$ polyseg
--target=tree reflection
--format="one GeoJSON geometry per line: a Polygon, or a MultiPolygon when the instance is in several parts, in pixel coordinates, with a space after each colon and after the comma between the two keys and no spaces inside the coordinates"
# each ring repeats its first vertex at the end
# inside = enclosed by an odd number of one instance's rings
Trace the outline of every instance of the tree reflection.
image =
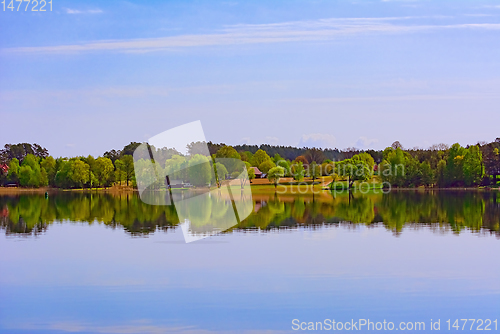
{"type": "MultiPolygon", "coordinates": [[[[265,231],[281,228],[296,228],[302,226],[314,228],[322,225],[347,224],[354,226],[361,224],[368,225],[381,224],[398,235],[405,227],[418,228],[427,227],[437,231],[448,230],[458,234],[465,229],[475,232],[490,232],[500,237],[500,196],[495,192],[464,192],[441,191],[433,192],[411,191],[400,191],[387,194],[359,194],[339,196],[281,196],[276,194],[266,197],[254,197],[253,211],[247,218],[228,231],[258,229],[265,231]]],[[[99,193],[71,193],[58,193],[48,198],[42,195],[0,196],[0,228],[5,230],[7,235],[37,235],[46,231],[54,222],[84,222],[90,224],[98,223],[114,228],[122,228],[133,236],[145,236],[152,232],[174,228],[180,223],[174,206],[149,205],[142,202],[137,194],[133,193],[115,195],[99,193]]],[[[187,214],[195,222],[199,222],[200,226],[193,225],[194,230],[203,233],[206,223],[221,227],[225,220],[234,220],[234,209],[232,203],[222,196],[207,196],[187,214]]],[[[193,196],[192,201],[199,200],[193,196]]]]}

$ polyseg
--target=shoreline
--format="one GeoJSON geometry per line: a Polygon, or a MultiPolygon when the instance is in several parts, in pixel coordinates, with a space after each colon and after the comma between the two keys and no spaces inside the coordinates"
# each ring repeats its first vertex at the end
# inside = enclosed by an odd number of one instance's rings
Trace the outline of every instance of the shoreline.
{"type": "MultiPolygon", "coordinates": [[[[3,187],[0,187],[0,195],[19,194],[44,194],[46,193],[51,194],[67,192],[94,193],[109,193],[113,194],[132,193],[136,193],[139,191],[133,187],[117,186],[119,187],[101,188],[94,188],[90,189],[86,188],[74,189],[67,189],[46,187],[40,188],[3,187]]],[[[477,192],[499,191],[500,188],[476,187],[471,188],[464,187],[456,188],[428,188],[416,187],[414,188],[393,188],[389,191],[419,191],[423,192],[436,191],[479,191],[477,192]]],[[[329,192],[332,190],[326,189],[321,189],[320,192],[329,192]]],[[[297,187],[290,185],[283,185],[286,187],[297,187]]],[[[255,186],[261,187],[264,185],[260,184],[255,186]]],[[[348,192],[345,190],[341,192],[348,192]]],[[[257,190],[263,190],[262,188],[257,190]]]]}
{"type": "Polygon", "coordinates": [[[128,193],[137,192],[137,189],[129,187],[121,187],[99,188],[94,188],[90,189],[86,188],[72,189],[67,189],[47,187],[35,188],[9,187],[0,187],[0,195],[9,194],[44,194],[46,193],[51,194],[67,192],[93,193],[128,193]]]}

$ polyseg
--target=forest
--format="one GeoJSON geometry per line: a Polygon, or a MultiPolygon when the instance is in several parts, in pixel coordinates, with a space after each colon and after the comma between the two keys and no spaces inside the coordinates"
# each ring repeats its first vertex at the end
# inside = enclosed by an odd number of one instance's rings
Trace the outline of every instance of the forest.
{"type": "MultiPolygon", "coordinates": [[[[174,162],[178,168],[185,168],[200,160],[214,162],[235,159],[243,161],[247,168],[250,180],[255,177],[253,167],[268,175],[270,180],[278,182],[280,177],[291,177],[298,181],[327,177],[333,180],[346,180],[351,187],[353,183],[375,179],[379,182],[386,182],[397,188],[429,187],[440,188],[471,187],[498,187],[500,171],[500,137],[489,143],[484,142],[464,147],[457,143],[450,146],[443,144],[434,145],[426,149],[416,148],[406,149],[397,141],[383,150],[361,150],[350,148],[344,150],[265,145],[231,145],[197,142],[187,145],[187,154],[183,155],[175,149],[150,147],[159,165],[164,169],[174,162]],[[205,152],[208,145],[209,152],[205,152]]],[[[22,143],[16,144],[6,144],[0,153],[0,186],[17,186],[30,188],[49,187],[68,189],[91,188],[107,188],[116,185],[137,187],[135,166],[139,165],[133,158],[134,152],[142,143],[132,142],[122,149],[106,151],[100,156],[54,157],[50,155],[47,149],[37,144],[22,143]]],[[[234,173],[233,167],[219,162],[212,164],[216,167],[214,172],[229,178],[234,173]]],[[[212,180],[203,177],[197,186],[204,186],[212,180]]],[[[187,174],[181,178],[190,181],[187,174]]]]}

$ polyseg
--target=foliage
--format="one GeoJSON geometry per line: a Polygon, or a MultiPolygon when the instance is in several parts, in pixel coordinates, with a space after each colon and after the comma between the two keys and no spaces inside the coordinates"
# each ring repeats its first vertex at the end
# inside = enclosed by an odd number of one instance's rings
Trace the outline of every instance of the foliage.
{"type": "Polygon", "coordinates": [[[335,173],[335,165],[333,162],[329,160],[325,160],[321,165],[321,171],[323,176],[329,176],[335,173]]]}
{"type": "Polygon", "coordinates": [[[30,154],[38,158],[46,158],[48,155],[48,149],[44,148],[37,144],[20,143],[18,144],[6,144],[2,150],[0,150],[0,163],[6,163],[11,160],[15,158],[22,163],[25,157],[30,154]]]}
{"type": "MultiPolygon", "coordinates": [[[[282,227],[319,226],[326,224],[338,224],[339,220],[347,226],[382,224],[388,231],[397,234],[404,233],[404,227],[429,230],[429,222],[440,222],[433,231],[440,234],[449,230],[457,234],[464,230],[492,234],[500,237],[498,199],[497,192],[428,192],[394,192],[386,196],[360,196],[356,194],[324,200],[316,196],[316,200],[296,195],[293,201],[281,201],[279,197],[270,196],[265,204],[236,226],[240,230],[260,228],[263,232],[282,227]]],[[[0,226],[7,235],[34,235],[51,229],[56,222],[73,221],[90,224],[98,221],[111,228],[122,227],[125,232],[132,235],[147,235],[156,231],[165,230],[178,225],[179,221],[174,208],[170,206],[153,206],[143,203],[137,194],[118,196],[103,193],[61,192],[47,198],[37,195],[0,196],[0,207],[8,209],[8,214],[0,222],[0,226]]],[[[216,215],[224,217],[225,212],[233,212],[224,202],[212,196],[209,203],[197,213],[204,222],[216,215]]]]}
{"type": "Polygon", "coordinates": [[[231,146],[222,146],[216,153],[216,158],[228,158],[239,159],[241,158],[239,153],[231,146]]]}
{"type": "Polygon", "coordinates": [[[284,168],[279,166],[275,167],[274,167],[269,170],[267,176],[268,180],[275,185],[275,189],[276,188],[278,183],[279,183],[280,178],[284,176],[284,168]]]}
{"type": "Polygon", "coordinates": [[[223,163],[227,169],[230,174],[231,172],[231,174],[239,169],[240,161],[240,155],[233,147],[229,146],[224,146],[218,150],[215,156],[216,158],[216,162],[219,158],[219,162],[223,163]]]}
{"type": "Polygon", "coordinates": [[[212,169],[211,162],[208,157],[198,154],[196,154],[190,159],[188,164],[189,166],[188,173],[189,181],[195,186],[205,186],[212,181],[212,169]]]}
{"type": "Polygon", "coordinates": [[[296,157],[294,161],[298,163],[299,162],[300,162],[304,165],[302,166],[307,166],[309,163],[307,159],[303,156],[300,156],[296,157]]]}
{"type": "Polygon", "coordinates": [[[46,173],[48,184],[53,185],[56,172],[57,172],[56,167],[56,163],[55,159],[51,156],[49,156],[41,160],[40,166],[46,171],[46,173]]]}
{"type": "MultiPolygon", "coordinates": [[[[80,188],[90,180],[91,175],[90,170],[90,166],[81,160],[74,158],[67,161],[62,161],[60,170],[56,174],[55,179],[55,183],[58,187],[65,188],[80,188]]],[[[107,159],[106,157],[101,159],[107,159]]]]}
{"type": "Polygon", "coordinates": [[[9,163],[9,169],[7,177],[8,181],[16,183],[19,182],[19,172],[20,166],[19,161],[17,158],[13,158],[9,163]]]}
{"type": "Polygon", "coordinates": [[[321,164],[325,159],[325,156],[322,150],[316,148],[312,148],[310,149],[309,149],[305,152],[304,157],[307,161],[307,163],[309,163],[316,162],[321,164]]]}
{"type": "Polygon", "coordinates": [[[336,166],[336,173],[339,177],[347,179],[348,183],[348,187],[351,188],[356,181],[366,181],[370,179],[372,175],[372,173],[369,167],[365,162],[355,155],[352,159],[346,159],[337,163],[336,166]]]}
{"type": "Polygon", "coordinates": [[[128,186],[134,175],[134,164],[133,157],[130,155],[125,155],[119,159],[115,162],[115,166],[120,176],[120,180],[125,180],[127,185],[128,186]]]}
{"type": "Polygon", "coordinates": [[[24,165],[26,166],[21,166],[19,172],[19,182],[21,186],[26,187],[31,186],[33,170],[32,169],[29,165],[24,165]]]}
{"type": "Polygon", "coordinates": [[[93,172],[98,182],[98,185],[102,186],[107,187],[109,186],[112,180],[114,170],[114,166],[112,160],[108,158],[104,157],[100,157],[96,159],[93,172]]]}
{"type": "Polygon", "coordinates": [[[175,155],[165,161],[165,173],[169,176],[171,180],[178,180],[187,181],[188,177],[187,172],[188,162],[186,158],[180,155],[175,155]]]}
{"type": "Polygon", "coordinates": [[[293,163],[291,169],[292,175],[294,180],[298,181],[302,181],[304,179],[305,171],[302,161],[298,161],[293,163]]]}
{"type": "Polygon", "coordinates": [[[285,172],[285,176],[291,176],[291,167],[290,162],[282,159],[276,162],[276,166],[279,166],[284,168],[285,172]]]}
{"type": "Polygon", "coordinates": [[[254,169],[249,166],[250,165],[248,162],[248,165],[246,165],[248,175],[248,179],[249,179],[251,183],[251,180],[255,179],[256,176],[255,173],[254,169]]]}
{"type": "Polygon", "coordinates": [[[384,152],[384,159],[380,166],[379,176],[383,182],[389,182],[392,186],[399,187],[404,185],[405,175],[405,165],[406,161],[404,152],[399,148],[395,149],[391,148],[387,148],[384,152]]]}
{"type": "Polygon", "coordinates": [[[321,168],[321,166],[319,165],[314,161],[310,164],[309,169],[309,175],[312,179],[313,181],[322,175],[321,168]]]}
{"type": "Polygon", "coordinates": [[[202,141],[196,141],[198,142],[193,142],[187,145],[187,149],[188,155],[192,155],[191,156],[198,154],[205,155],[209,155],[209,153],[207,149],[207,145],[206,142],[202,141]]]}
{"type": "MultiPolygon", "coordinates": [[[[496,184],[500,171],[500,139],[493,142],[474,145],[464,148],[457,143],[449,147],[444,144],[433,145],[428,149],[415,148],[406,150],[397,142],[382,151],[369,150],[364,152],[351,148],[341,151],[328,149],[300,148],[266,145],[238,145],[233,147],[223,144],[207,143],[213,159],[218,159],[214,172],[222,169],[224,176],[239,173],[246,167],[250,181],[255,176],[250,166],[258,167],[264,174],[276,166],[283,167],[286,176],[293,176],[295,180],[302,180],[306,169],[313,180],[320,176],[315,171],[320,170],[323,175],[336,174],[339,179],[348,179],[351,184],[359,178],[356,173],[365,174],[358,181],[371,177],[375,169],[378,178],[394,187],[461,187],[465,186],[469,187],[496,184]],[[331,159],[339,161],[335,167],[331,159]],[[380,165],[374,166],[377,161],[380,165]]],[[[7,175],[2,175],[0,183],[18,183],[25,187],[39,187],[48,185],[64,188],[103,186],[107,187],[116,182],[136,186],[134,167],[141,166],[137,174],[146,177],[145,173],[151,172],[151,156],[145,150],[145,156],[134,163],[132,155],[140,143],[132,142],[120,150],[108,150],[103,157],[54,158],[48,155],[47,150],[36,144],[7,144],[0,152],[0,160],[9,167],[7,175]],[[82,175],[82,171],[86,171],[86,176],[82,175]]],[[[167,174],[173,180],[188,182],[193,175],[189,168],[199,157],[191,161],[196,156],[207,156],[205,142],[194,142],[186,146],[190,155],[184,156],[174,149],[149,147],[156,160],[155,168],[162,175],[167,174]]],[[[207,183],[218,179],[210,166],[210,179],[207,183]]],[[[163,182],[152,180],[155,187],[163,187],[163,182]]],[[[201,179],[205,180],[209,177],[204,175],[201,179]]]]}
{"type": "Polygon", "coordinates": [[[274,167],[275,167],[275,164],[270,159],[263,162],[258,166],[259,170],[263,173],[268,173],[268,171],[274,167]]]}
{"type": "Polygon", "coordinates": [[[274,165],[274,164],[269,156],[264,150],[260,149],[253,155],[253,156],[250,162],[252,166],[257,167],[264,173],[265,173],[260,167],[263,163],[268,161],[272,164],[274,165]]]}
{"type": "Polygon", "coordinates": [[[466,186],[471,186],[478,185],[481,181],[484,174],[484,169],[482,161],[482,153],[478,146],[474,145],[466,149],[463,164],[464,182],[466,186]]]}
{"type": "Polygon", "coordinates": [[[226,168],[222,163],[218,162],[214,164],[214,170],[217,184],[218,184],[219,188],[221,184],[220,183],[221,181],[226,179],[226,177],[228,174],[228,172],[226,168]]]}

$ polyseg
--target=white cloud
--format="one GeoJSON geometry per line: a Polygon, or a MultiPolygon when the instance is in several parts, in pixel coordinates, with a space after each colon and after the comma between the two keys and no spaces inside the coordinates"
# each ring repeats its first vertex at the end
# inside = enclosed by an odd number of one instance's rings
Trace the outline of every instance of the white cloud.
{"type": "Polygon", "coordinates": [[[240,143],[243,144],[250,144],[250,142],[251,138],[249,137],[244,137],[240,139],[240,143]]]}
{"type": "MultiPolygon", "coordinates": [[[[154,38],[97,41],[87,43],[53,46],[6,48],[1,51],[9,53],[73,53],[98,51],[139,52],[146,52],[162,50],[170,50],[193,47],[238,45],[249,44],[265,44],[291,42],[320,41],[326,41],[344,37],[350,37],[365,34],[391,34],[450,29],[477,29],[500,30],[500,23],[440,25],[404,25],[405,20],[414,19],[420,17],[387,17],[385,18],[335,18],[310,21],[298,21],[268,24],[238,25],[228,27],[217,33],[193,35],[183,35],[154,38]]],[[[90,13],[90,11],[68,10],[74,13],[90,13]]],[[[94,13],[103,12],[99,10],[93,10],[94,13]]]]}
{"type": "Polygon", "coordinates": [[[266,136],[268,137],[265,137],[265,142],[268,144],[273,145],[277,145],[279,142],[279,138],[270,136],[266,136]]]}
{"type": "Polygon", "coordinates": [[[354,147],[360,148],[363,149],[371,148],[373,144],[377,143],[378,141],[378,139],[370,139],[366,137],[362,136],[358,138],[358,139],[354,145],[354,147]]]}
{"type": "Polygon", "coordinates": [[[328,148],[334,148],[336,143],[336,139],[333,135],[329,134],[317,133],[313,133],[311,134],[304,134],[300,139],[298,146],[301,147],[307,147],[328,148]]]}
{"type": "Polygon", "coordinates": [[[100,9],[79,10],[76,9],[65,8],[66,13],[69,14],[99,14],[104,12],[100,9]]]}
{"type": "MultiPolygon", "coordinates": [[[[222,330],[214,331],[207,329],[202,329],[191,326],[168,327],[161,325],[157,325],[147,320],[133,320],[128,323],[116,325],[101,325],[89,323],[81,323],[76,321],[62,322],[57,322],[12,324],[8,324],[7,328],[19,330],[24,330],[35,331],[44,330],[78,333],[87,332],[102,333],[125,334],[134,334],[138,333],[145,334],[164,334],[168,333],[187,334],[211,334],[220,333],[225,334],[234,333],[234,331],[228,330],[222,330]]],[[[247,334],[282,334],[286,331],[276,330],[239,330],[238,333],[247,334]]]]}

